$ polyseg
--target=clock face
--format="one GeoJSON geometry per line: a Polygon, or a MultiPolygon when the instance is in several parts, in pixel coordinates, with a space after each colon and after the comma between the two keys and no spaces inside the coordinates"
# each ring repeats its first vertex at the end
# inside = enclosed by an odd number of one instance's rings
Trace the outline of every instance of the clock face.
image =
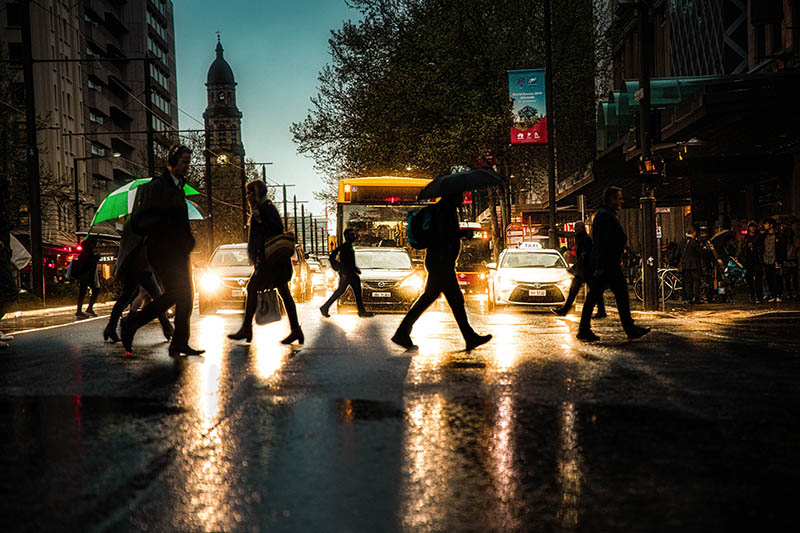
{"type": "Polygon", "coordinates": [[[220,101],[224,101],[225,100],[225,96],[224,92],[220,91],[218,94],[218,98],[220,101]]]}

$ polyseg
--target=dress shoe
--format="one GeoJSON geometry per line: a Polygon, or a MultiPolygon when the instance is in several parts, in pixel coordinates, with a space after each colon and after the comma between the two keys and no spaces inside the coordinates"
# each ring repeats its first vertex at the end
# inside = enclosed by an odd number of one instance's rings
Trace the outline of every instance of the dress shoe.
{"type": "Polygon", "coordinates": [[[588,342],[593,342],[601,339],[590,330],[586,330],[584,331],[579,331],[576,337],[579,341],[580,340],[588,342]]]}
{"type": "Polygon", "coordinates": [[[485,343],[489,342],[492,338],[491,333],[486,335],[476,335],[472,337],[466,341],[466,351],[470,351],[485,343]]]}
{"type": "Polygon", "coordinates": [[[116,331],[116,327],[110,323],[104,328],[103,335],[104,341],[110,341],[113,343],[119,342],[120,339],[116,331]]]}
{"type": "Polygon", "coordinates": [[[323,306],[319,308],[319,309],[323,317],[329,318],[330,316],[328,308],[327,308],[323,306]]]}
{"type": "Polygon", "coordinates": [[[366,311],[361,311],[357,313],[359,317],[364,317],[366,318],[375,316],[375,313],[366,311]]]}
{"type": "Polygon", "coordinates": [[[605,313],[597,313],[591,317],[594,319],[603,319],[607,318],[607,314],[605,313]]]}
{"type": "Polygon", "coordinates": [[[408,350],[414,348],[415,346],[409,335],[398,332],[391,338],[391,341],[400,346],[408,350]]]}
{"type": "Polygon", "coordinates": [[[227,335],[229,339],[236,340],[246,340],[249,344],[252,340],[252,328],[241,327],[237,332],[227,335]]]}
{"type": "Polygon", "coordinates": [[[642,337],[650,332],[651,328],[645,327],[634,326],[632,330],[627,333],[628,339],[633,340],[642,337]]]}
{"type": "Polygon", "coordinates": [[[195,349],[187,345],[181,346],[174,346],[170,345],[169,350],[169,355],[173,357],[184,355],[189,356],[197,356],[202,354],[206,351],[202,349],[195,349]]]}
{"type": "Polygon", "coordinates": [[[85,314],[92,317],[97,317],[97,315],[93,310],[92,308],[88,308],[85,310],[85,314]]]}
{"type": "Polygon", "coordinates": [[[132,343],[134,335],[136,330],[132,322],[130,317],[123,317],[120,323],[120,335],[121,341],[127,353],[132,353],[132,343]]]}
{"type": "Polygon", "coordinates": [[[79,319],[83,319],[91,317],[90,316],[90,315],[82,311],[79,311],[75,313],[75,317],[79,319]]]}
{"type": "Polygon", "coordinates": [[[551,311],[554,314],[562,317],[567,315],[568,314],[568,310],[566,310],[560,307],[556,308],[552,308],[551,311]]]}
{"type": "Polygon", "coordinates": [[[302,344],[304,343],[304,335],[302,331],[298,328],[297,330],[293,330],[290,335],[281,341],[281,343],[286,345],[291,344],[296,341],[297,343],[302,344]]]}

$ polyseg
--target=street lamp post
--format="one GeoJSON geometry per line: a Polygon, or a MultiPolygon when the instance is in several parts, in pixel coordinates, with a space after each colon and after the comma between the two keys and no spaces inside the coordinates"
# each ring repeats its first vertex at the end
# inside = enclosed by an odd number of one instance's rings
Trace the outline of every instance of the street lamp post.
{"type": "MultiPolygon", "coordinates": [[[[89,156],[85,157],[77,157],[73,159],[73,179],[74,193],[75,215],[75,225],[76,237],[80,244],[80,238],[77,233],[80,231],[80,211],[79,186],[77,164],[80,161],[85,161],[93,159],[102,159],[110,156],[89,156]]],[[[117,152],[113,152],[111,157],[117,158],[121,156],[121,154],[117,152]]]]}

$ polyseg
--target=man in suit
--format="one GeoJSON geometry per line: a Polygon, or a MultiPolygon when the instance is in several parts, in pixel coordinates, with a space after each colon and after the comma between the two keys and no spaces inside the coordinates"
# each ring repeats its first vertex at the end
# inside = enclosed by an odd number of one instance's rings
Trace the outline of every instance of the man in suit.
{"type": "Polygon", "coordinates": [[[593,220],[592,231],[594,242],[591,265],[594,271],[586,301],[583,308],[577,339],[587,341],[595,341],[600,339],[591,330],[591,318],[596,302],[601,298],[606,288],[610,288],[614,294],[621,323],[629,339],[639,338],[648,333],[651,329],[636,326],[631,315],[627,284],[622,269],[621,258],[627,242],[627,237],[617,217],[617,213],[621,210],[623,203],[623,193],[619,187],[608,187],[603,193],[604,204],[598,211],[593,220]]]}
{"type": "Polygon", "coordinates": [[[492,335],[480,335],[473,330],[469,323],[465,309],[465,301],[455,273],[455,264],[460,252],[460,237],[472,237],[472,230],[461,230],[459,226],[458,209],[464,199],[460,192],[442,197],[435,207],[431,226],[433,233],[431,244],[426,250],[425,265],[428,274],[425,289],[401,322],[391,340],[395,343],[407,349],[412,349],[414,345],[410,337],[412,327],[426,309],[443,293],[452,311],[466,344],[466,350],[471,350],[491,340],[492,335]]]}
{"type": "Polygon", "coordinates": [[[375,314],[365,310],[362,298],[360,271],[356,264],[353,246],[357,238],[356,233],[350,227],[343,232],[344,242],[330,253],[329,258],[331,265],[336,267],[339,275],[339,285],[331,296],[320,308],[321,314],[325,317],[329,317],[329,308],[336,300],[344,294],[349,286],[352,290],[360,317],[371,317],[375,314]]]}
{"type": "Polygon", "coordinates": [[[694,226],[690,226],[683,241],[681,243],[678,250],[679,266],[683,280],[683,296],[685,302],[695,304],[700,303],[701,297],[701,274],[702,246],[696,237],[697,231],[694,226]]]}
{"type": "MultiPolygon", "coordinates": [[[[568,296],[563,306],[553,309],[552,312],[559,316],[566,316],[569,312],[576,298],[578,293],[585,283],[588,284],[592,276],[591,259],[593,244],[591,238],[586,231],[584,222],[579,221],[575,223],[576,247],[576,261],[572,271],[574,276],[570,286],[568,296]]],[[[593,318],[599,319],[607,317],[603,299],[601,298],[597,302],[598,312],[593,318]]]]}
{"type": "Polygon", "coordinates": [[[191,151],[187,146],[172,146],[168,154],[167,169],[162,174],[138,188],[134,207],[130,217],[131,230],[142,238],[147,260],[164,286],[164,292],[138,312],[133,313],[121,321],[121,339],[126,351],[131,352],[133,338],[138,328],[154,319],[175,304],[175,326],[169,350],[170,356],[185,355],[201,355],[204,351],[189,347],[190,322],[193,300],[190,255],[195,243],[189,224],[188,213],[184,192],[185,176],[190,164],[191,151]]]}

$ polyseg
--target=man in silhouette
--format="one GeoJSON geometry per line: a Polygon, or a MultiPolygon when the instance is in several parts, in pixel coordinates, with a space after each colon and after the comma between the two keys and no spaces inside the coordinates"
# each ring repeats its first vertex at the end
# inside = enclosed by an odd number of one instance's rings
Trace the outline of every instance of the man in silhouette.
{"type": "Polygon", "coordinates": [[[459,226],[458,209],[464,197],[459,193],[445,196],[435,205],[431,229],[434,233],[426,252],[425,265],[428,274],[424,291],[405,316],[391,340],[395,343],[407,349],[412,349],[414,345],[410,337],[412,327],[426,309],[443,293],[452,311],[466,344],[466,349],[471,350],[489,341],[492,335],[479,335],[473,330],[468,321],[465,309],[465,301],[456,277],[455,266],[460,250],[460,237],[473,235],[471,230],[461,230],[459,226]]]}
{"type": "MultiPolygon", "coordinates": [[[[584,283],[588,284],[592,276],[591,258],[593,246],[592,240],[586,231],[584,222],[579,221],[575,223],[576,247],[576,261],[572,271],[574,276],[570,286],[568,296],[563,306],[553,309],[552,312],[559,316],[566,316],[570,311],[579,291],[583,287],[584,283]]],[[[597,319],[606,318],[606,313],[603,299],[601,298],[597,301],[598,313],[593,317],[597,319]]]]}
{"type": "Polygon", "coordinates": [[[329,307],[344,294],[349,286],[352,290],[360,317],[372,317],[375,313],[367,312],[363,303],[361,287],[360,271],[355,262],[355,255],[353,245],[357,238],[357,234],[349,228],[344,231],[344,242],[330,253],[329,257],[330,263],[334,269],[338,271],[339,277],[339,285],[331,296],[320,308],[321,314],[325,317],[329,317],[329,307]]]}
{"type": "Polygon", "coordinates": [[[623,193],[619,187],[608,187],[603,194],[604,205],[599,209],[594,218],[592,228],[594,243],[592,258],[593,277],[589,285],[589,292],[583,308],[577,339],[587,341],[595,341],[599,339],[591,330],[591,318],[596,302],[601,298],[608,287],[614,294],[621,323],[629,339],[639,338],[648,333],[651,329],[636,326],[631,315],[627,284],[622,269],[621,260],[627,241],[627,237],[617,217],[617,213],[621,210],[623,203],[623,193]]]}
{"type": "Polygon", "coordinates": [[[166,170],[159,176],[138,188],[134,207],[130,217],[131,230],[141,237],[148,262],[164,286],[164,292],[139,311],[131,314],[121,321],[121,340],[127,352],[132,350],[133,337],[138,329],[152,320],[172,306],[176,306],[174,331],[169,349],[170,356],[187,355],[201,355],[204,351],[189,347],[190,322],[193,300],[190,255],[195,243],[189,224],[188,213],[184,190],[186,173],[190,163],[191,151],[187,146],[172,146],[168,154],[166,170]]]}

